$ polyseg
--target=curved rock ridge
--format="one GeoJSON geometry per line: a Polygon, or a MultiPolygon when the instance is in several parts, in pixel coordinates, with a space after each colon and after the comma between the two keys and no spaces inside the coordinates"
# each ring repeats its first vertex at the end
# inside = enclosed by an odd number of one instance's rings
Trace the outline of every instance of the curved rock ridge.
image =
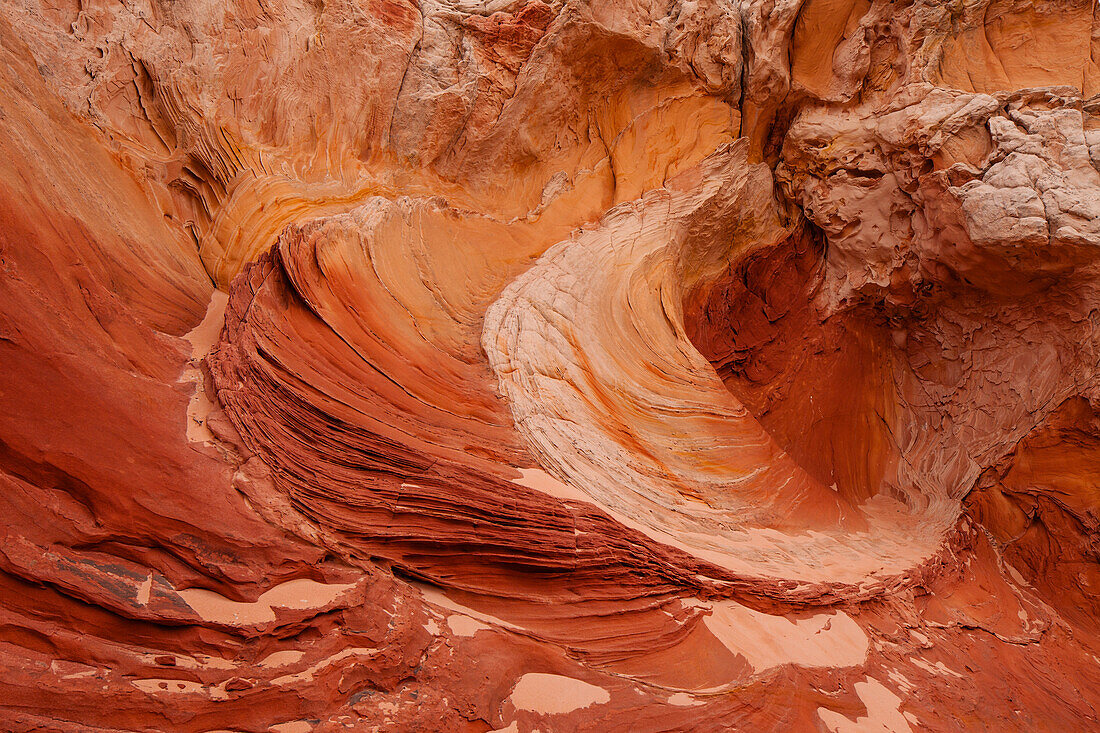
{"type": "Polygon", "coordinates": [[[0,7],[0,730],[565,733],[588,731],[1079,731],[1100,729],[1100,15],[1093,0],[125,0],[16,0],[0,7]]]}
{"type": "Polygon", "coordinates": [[[598,226],[554,247],[509,286],[487,312],[483,344],[518,427],[543,465],[616,516],[627,517],[655,537],[740,575],[853,586],[897,578],[933,555],[960,514],[959,492],[915,496],[905,504],[880,495],[857,505],[811,477],[777,445],[765,429],[728,390],[685,334],[682,306],[686,291],[720,265],[773,245],[785,234],[774,209],[767,166],[749,164],[744,139],[636,202],[613,209],[598,226]]]}

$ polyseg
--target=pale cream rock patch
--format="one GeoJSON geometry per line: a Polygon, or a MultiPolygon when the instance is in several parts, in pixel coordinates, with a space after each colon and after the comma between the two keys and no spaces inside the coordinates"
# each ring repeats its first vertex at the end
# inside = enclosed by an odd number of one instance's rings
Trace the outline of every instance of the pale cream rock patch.
{"type": "Polygon", "coordinates": [[[228,300],[228,294],[220,290],[214,290],[205,315],[202,321],[184,336],[192,345],[191,359],[199,359],[206,355],[213,347],[217,341],[224,323],[224,313],[228,300]]]}
{"type": "Polygon", "coordinates": [[[159,664],[156,659],[166,656],[172,657],[174,661],[174,666],[180,669],[216,669],[225,670],[236,669],[239,665],[230,660],[219,657],[201,654],[196,654],[192,656],[179,654],[169,654],[150,653],[138,655],[142,662],[149,665],[159,664]]]}
{"type": "Polygon", "coordinates": [[[188,668],[192,665],[196,668],[221,669],[233,669],[238,666],[231,661],[223,658],[209,655],[200,654],[196,654],[192,657],[182,656],[177,658],[177,665],[188,668]]]}
{"type": "Polygon", "coordinates": [[[911,681],[903,674],[897,670],[890,670],[887,674],[888,680],[893,683],[899,688],[901,692],[906,693],[910,692],[914,687],[911,681]]]}
{"type": "Polygon", "coordinates": [[[916,666],[929,672],[943,676],[951,676],[962,679],[964,675],[946,666],[942,661],[937,661],[934,665],[922,659],[916,658],[909,660],[916,666]]]}
{"type": "Polygon", "coordinates": [[[470,637],[475,635],[478,631],[491,628],[491,627],[469,616],[462,614],[454,614],[446,617],[446,622],[450,630],[454,635],[464,637],[470,637]]]}
{"type": "Polygon", "coordinates": [[[313,730],[313,726],[306,721],[300,720],[295,721],[290,721],[270,726],[268,730],[274,733],[309,733],[313,730]]]}
{"type": "Polygon", "coordinates": [[[206,694],[207,690],[200,683],[192,681],[175,679],[163,679],[154,678],[150,679],[140,679],[130,681],[133,686],[147,693],[156,694],[170,693],[175,694],[206,694]]]}
{"type": "Polygon", "coordinates": [[[529,673],[522,676],[514,687],[509,699],[516,708],[546,715],[564,714],[594,705],[607,703],[610,699],[609,691],[581,680],[554,674],[540,673],[529,673]]]}
{"type": "Polygon", "coordinates": [[[702,701],[697,700],[692,696],[686,693],[680,692],[669,697],[667,702],[672,705],[681,707],[696,706],[704,704],[702,701]]]}
{"type": "Polygon", "coordinates": [[[275,651],[258,662],[258,666],[265,667],[278,667],[291,665],[301,660],[304,656],[304,652],[293,650],[275,651]]]}
{"type": "Polygon", "coordinates": [[[1030,587],[1030,585],[1020,572],[1015,567],[1004,561],[1003,566],[1011,576],[1014,582],[1021,586],[1030,587]]]}
{"type": "Polygon", "coordinates": [[[448,610],[480,621],[486,624],[490,624],[513,630],[523,630],[521,627],[489,614],[483,613],[454,601],[438,588],[414,581],[410,583],[419,590],[427,601],[435,605],[448,610]]]}
{"type": "Polygon", "coordinates": [[[191,382],[194,386],[194,392],[188,404],[186,433],[189,441],[211,443],[216,439],[206,423],[208,417],[214,410],[216,406],[213,400],[206,394],[205,383],[200,366],[201,361],[216,343],[224,323],[224,313],[228,298],[228,294],[220,290],[214,290],[207,311],[202,321],[184,337],[192,344],[191,359],[180,378],[180,382],[191,382]]]}
{"type": "Polygon", "coordinates": [[[151,573],[139,588],[137,596],[137,603],[142,606],[147,605],[150,599],[153,581],[152,573],[151,573]]]}
{"type": "Polygon", "coordinates": [[[757,673],[780,665],[791,664],[807,667],[846,667],[859,666],[865,662],[869,644],[867,636],[851,617],[842,612],[820,614],[807,619],[795,620],[759,612],[734,602],[721,602],[713,604],[710,616],[704,617],[704,624],[731,652],[742,655],[757,673]]]}
{"type": "Polygon", "coordinates": [[[874,678],[867,677],[865,681],[855,683],[855,691],[867,709],[867,715],[858,718],[854,721],[834,711],[823,708],[818,709],[818,715],[830,733],[913,733],[906,717],[899,709],[902,699],[874,678]]]}
{"type": "Polygon", "coordinates": [[[99,670],[97,667],[90,666],[86,664],[69,660],[52,660],[50,666],[50,671],[62,679],[80,679],[90,677],[96,675],[99,670]]]}
{"type": "Polygon", "coordinates": [[[591,504],[595,503],[591,497],[578,489],[555,478],[543,470],[539,469],[518,469],[523,477],[513,482],[526,487],[531,488],[559,499],[580,501],[591,504]]]}
{"type": "Polygon", "coordinates": [[[272,684],[282,686],[313,679],[317,672],[324,668],[350,657],[361,657],[370,659],[380,651],[376,648],[349,648],[318,662],[304,671],[294,674],[281,676],[272,680],[272,684]]]}
{"type": "Polygon", "coordinates": [[[177,591],[187,604],[205,621],[228,625],[241,626],[267,623],[277,620],[273,608],[299,610],[321,608],[336,600],[343,593],[355,584],[324,584],[308,579],[295,579],[274,587],[264,593],[254,602],[236,602],[209,590],[195,588],[177,591]]]}

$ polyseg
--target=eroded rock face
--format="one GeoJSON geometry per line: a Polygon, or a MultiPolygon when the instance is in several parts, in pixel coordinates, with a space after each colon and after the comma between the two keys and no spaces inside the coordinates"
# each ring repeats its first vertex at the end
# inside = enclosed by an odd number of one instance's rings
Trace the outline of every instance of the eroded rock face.
{"type": "Polygon", "coordinates": [[[1100,726],[1098,483],[1100,479],[1100,18],[1092,2],[819,0],[652,2],[338,0],[287,3],[22,0],[0,6],[0,528],[0,719],[5,730],[772,731],[1085,730],[1100,726]]]}

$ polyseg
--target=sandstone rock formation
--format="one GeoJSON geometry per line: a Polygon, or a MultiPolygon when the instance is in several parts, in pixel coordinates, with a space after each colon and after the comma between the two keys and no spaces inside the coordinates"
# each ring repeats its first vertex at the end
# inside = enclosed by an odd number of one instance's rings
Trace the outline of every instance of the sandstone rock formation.
{"type": "Polygon", "coordinates": [[[15,731],[952,731],[1100,730],[1100,18],[1092,0],[78,0],[13,0],[0,6],[0,729],[15,731]]]}

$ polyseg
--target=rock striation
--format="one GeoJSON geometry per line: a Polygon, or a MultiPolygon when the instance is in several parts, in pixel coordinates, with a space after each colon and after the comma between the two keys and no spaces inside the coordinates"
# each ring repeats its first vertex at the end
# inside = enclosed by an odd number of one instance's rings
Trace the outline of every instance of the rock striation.
{"type": "Polygon", "coordinates": [[[314,0],[307,1],[21,0],[0,5],[0,728],[13,731],[830,731],[1089,731],[1100,724],[1100,12],[1090,0],[314,0]]]}

